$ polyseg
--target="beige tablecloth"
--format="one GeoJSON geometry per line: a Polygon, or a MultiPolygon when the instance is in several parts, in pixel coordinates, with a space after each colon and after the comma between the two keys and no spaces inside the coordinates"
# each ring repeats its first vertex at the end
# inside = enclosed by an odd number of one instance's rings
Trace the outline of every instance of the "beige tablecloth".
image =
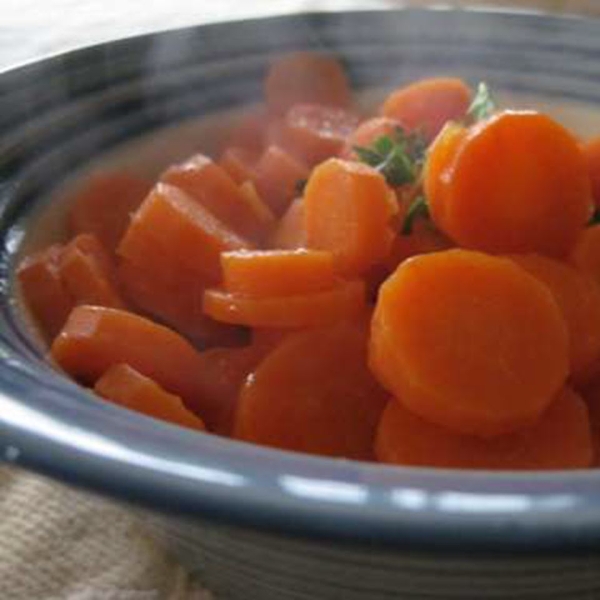
{"type": "MultiPolygon", "coordinates": [[[[197,582],[193,582],[182,569],[158,548],[128,512],[106,501],[86,495],[50,481],[6,467],[0,467],[0,600],[208,600],[213,597],[197,582]]],[[[85,44],[144,31],[224,18],[237,18],[273,11],[309,10],[346,5],[365,6],[366,2],[311,0],[255,0],[246,4],[225,0],[155,0],[142,6],[138,0],[3,0],[0,21],[0,68],[42,55],[85,44]]],[[[596,0],[532,0],[512,3],[522,8],[536,7],[545,10],[577,10],[600,15],[600,2],[596,0]]],[[[373,6],[387,6],[411,3],[391,0],[374,0],[373,6]]],[[[479,0],[476,4],[500,4],[492,0],[479,0]]],[[[418,0],[412,4],[428,4],[418,0]]],[[[445,4],[466,4],[459,1],[445,4]]]]}

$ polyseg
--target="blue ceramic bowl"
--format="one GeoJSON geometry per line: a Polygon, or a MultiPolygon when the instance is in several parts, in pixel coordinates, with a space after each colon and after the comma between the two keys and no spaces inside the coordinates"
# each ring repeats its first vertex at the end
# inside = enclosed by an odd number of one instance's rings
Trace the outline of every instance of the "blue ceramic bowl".
{"type": "Polygon", "coordinates": [[[0,74],[0,455],[22,466],[137,506],[150,526],[192,569],[202,571],[211,586],[226,597],[259,599],[521,598],[600,598],[600,475],[597,471],[517,474],[459,472],[391,467],[285,453],[189,432],[117,408],[95,398],[52,369],[24,323],[14,293],[14,265],[34,214],[52,189],[96,157],[132,139],[192,117],[249,103],[260,98],[262,78],[271,55],[300,48],[324,48],[341,56],[357,89],[446,72],[474,82],[483,79],[502,92],[526,94],[592,110],[600,105],[600,22],[585,19],[485,12],[401,11],[302,15],[198,27],[109,43],[52,58],[0,74]]]}

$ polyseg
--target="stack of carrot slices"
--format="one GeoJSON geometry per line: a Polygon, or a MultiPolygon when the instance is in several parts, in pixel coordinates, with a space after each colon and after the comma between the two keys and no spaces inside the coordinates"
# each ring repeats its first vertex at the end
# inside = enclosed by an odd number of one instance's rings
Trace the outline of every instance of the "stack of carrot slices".
{"type": "Polygon", "coordinates": [[[575,469],[597,464],[600,448],[600,224],[600,138],[585,144],[552,118],[534,111],[500,111],[484,84],[475,92],[459,78],[428,79],[402,86],[387,96],[376,115],[365,118],[354,104],[349,83],[340,63],[328,55],[299,52],[275,60],[265,78],[265,101],[230,127],[223,152],[214,160],[200,153],[166,169],[155,183],[117,172],[95,174],[73,195],[68,222],[71,238],[24,257],[16,271],[24,301],[49,343],[51,360],[73,378],[110,402],[183,427],[273,447],[333,457],[430,467],[486,469],[575,469]]]}

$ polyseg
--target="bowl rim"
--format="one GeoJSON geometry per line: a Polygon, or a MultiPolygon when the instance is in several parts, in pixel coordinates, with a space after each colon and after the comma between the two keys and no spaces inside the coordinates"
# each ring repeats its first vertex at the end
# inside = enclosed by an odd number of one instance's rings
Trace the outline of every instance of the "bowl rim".
{"type": "MultiPolygon", "coordinates": [[[[15,327],[13,332],[0,332],[0,459],[87,489],[166,514],[307,538],[429,552],[451,550],[463,553],[569,552],[586,553],[600,546],[600,471],[492,473],[401,467],[317,457],[262,447],[185,430],[111,405],[74,384],[45,363],[24,335],[14,344],[20,327],[7,309],[4,318],[15,327]]],[[[115,43],[135,43],[184,31],[237,25],[238,20],[143,34],[61,53],[0,72],[0,77],[69,56],[82,56],[115,43]]],[[[487,7],[482,13],[520,19],[589,21],[587,17],[576,15],[557,16],[537,11],[494,11],[487,7]]],[[[246,20],[242,23],[293,19],[306,16],[331,18],[335,13],[314,12],[246,20]]],[[[412,13],[431,12],[427,9],[402,9],[412,13]]],[[[445,11],[478,14],[478,10],[445,11]]]]}

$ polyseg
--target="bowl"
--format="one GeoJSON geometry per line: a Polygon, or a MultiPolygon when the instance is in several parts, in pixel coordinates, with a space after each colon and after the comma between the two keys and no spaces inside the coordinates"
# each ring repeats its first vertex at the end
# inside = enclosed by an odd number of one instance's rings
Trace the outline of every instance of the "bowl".
{"type": "MultiPolygon", "coordinates": [[[[600,472],[594,471],[515,474],[404,468],[314,457],[263,448],[188,431],[119,409],[93,396],[52,369],[23,315],[15,289],[14,267],[39,217],[53,209],[56,193],[101,157],[117,153],[121,160],[144,162],[131,148],[153,143],[155,160],[166,162],[199,142],[190,123],[196,118],[258,101],[265,68],[274,54],[303,48],[326,49],[343,58],[355,88],[369,90],[439,73],[452,73],[474,83],[483,79],[502,93],[535,104],[541,102],[582,132],[600,131],[600,22],[590,19],[484,11],[402,10],[305,14],[202,26],[136,37],[56,56],[0,74],[0,455],[4,460],[128,504],[166,546],[223,598],[265,599],[514,598],[600,598],[600,472]],[[155,145],[176,130],[189,132],[184,145],[155,145]]],[[[38,235],[52,235],[50,224],[38,228],[38,235]]]]}

